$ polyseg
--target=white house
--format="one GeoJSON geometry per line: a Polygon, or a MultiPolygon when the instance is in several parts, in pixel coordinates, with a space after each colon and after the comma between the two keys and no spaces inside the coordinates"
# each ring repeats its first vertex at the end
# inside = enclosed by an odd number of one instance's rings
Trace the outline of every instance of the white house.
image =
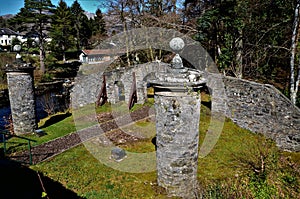
{"type": "Polygon", "coordinates": [[[0,46],[7,47],[7,46],[11,46],[12,42],[13,39],[16,38],[20,40],[22,42],[26,41],[26,39],[20,34],[10,29],[6,28],[0,28],[0,46]]]}
{"type": "MultiPolygon", "coordinates": [[[[27,35],[23,35],[10,29],[6,28],[0,28],[0,47],[7,50],[11,47],[13,39],[16,38],[22,43],[26,42],[28,38],[32,39],[35,43],[39,43],[39,39],[37,34],[31,33],[32,32],[25,34],[27,35]]],[[[45,36],[44,34],[46,43],[50,43],[51,42],[51,38],[45,36]]]]}
{"type": "Polygon", "coordinates": [[[80,62],[85,63],[91,64],[100,63],[107,61],[108,61],[113,58],[114,59],[120,55],[124,54],[127,51],[122,50],[104,49],[101,49],[97,50],[82,50],[82,52],[79,56],[79,58],[80,62]]]}

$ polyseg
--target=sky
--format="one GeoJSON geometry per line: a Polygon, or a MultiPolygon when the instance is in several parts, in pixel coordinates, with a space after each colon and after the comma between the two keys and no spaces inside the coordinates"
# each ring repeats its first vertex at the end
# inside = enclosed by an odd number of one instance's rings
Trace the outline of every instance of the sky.
{"type": "MultiPolygon", "coordinates": [[[[0,0],[0,17],[1,15],[12,14],[17,14],[19,11],[24,5],[24,0],[0,0]]],[[[79,3],[83,9],[84,10],[93,13],[95,13],[100,3],[99,2],[101,1],[97,0],[78,0],[79,3]]],[[[71,6],[74,1],[75,0],[65,0],[68,6],[71,6]]],[[[51,0],[54,5],[56,6],[60,0],[51,0]]]]}

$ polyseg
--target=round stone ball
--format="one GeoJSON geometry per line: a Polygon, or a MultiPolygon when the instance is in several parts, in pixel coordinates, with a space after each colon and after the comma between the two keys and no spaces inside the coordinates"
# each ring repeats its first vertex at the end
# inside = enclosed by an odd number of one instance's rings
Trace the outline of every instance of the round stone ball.
{"type": "Polygon", "coordinates": [[[184,40],[178,37],[175,38],[173,38],[169,43],[171,49],[175,51],[179,51],[183,49],[185,45],[184,41],[182,41],[184,40]]]}
{"type": "Polygon", "coordinates": [[[21,50],[21,45],[17,45],[13,46],[13,51],[18,52],[21,50]]]}

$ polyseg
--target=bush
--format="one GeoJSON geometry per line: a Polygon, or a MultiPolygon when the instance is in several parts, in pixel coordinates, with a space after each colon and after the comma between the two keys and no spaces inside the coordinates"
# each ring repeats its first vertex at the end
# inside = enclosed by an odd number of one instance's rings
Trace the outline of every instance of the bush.
{"type": "Polygon", "coordinates": [[[53,69],[57,64],[57,60],[58,61],[52,54],[48,54],[50,55],[47,55],[45,60],[45,64],[48,69],[49,70],[53,69]]]}
{"type": "Polygon", "coordinates": [[[45,73],[42,77],[41,82],[49,82],[53,80],[54,75],[50,73],[45,73]]]}

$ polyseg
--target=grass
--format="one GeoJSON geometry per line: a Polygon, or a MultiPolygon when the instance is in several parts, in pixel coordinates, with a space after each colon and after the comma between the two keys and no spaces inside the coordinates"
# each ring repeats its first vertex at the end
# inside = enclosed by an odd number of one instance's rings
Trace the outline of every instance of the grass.
{"type": "Polygon", "coordinates": [[[81,145],[60,155],[51,161],[42,163],[31,167],[32,169],[40,171],[49,177],[61,183],[67,188],[75,191],[79,195],[85,198],[103,199],[120,198],[130,198],[134,199],[143,198],[167,198],[165,194],[157,192],[156,181],[156,176],[155,172],[139,174],[134,174],[122,172],[109,168],[102,164],[89,153],[83,145],[81,145]]]}
{"type": "Polygon", "coordinates": [[[73,110],[73,114],[74,120],[76,123],[76,129],[79,130],[85,128],[90,127],[96,124],[98,124],[98,122],[96,118],[96,114],[98,114],[106,112],[111,112],[114,118],[116,118],[124,115],[137,110],[143,107],[144,106],[152,106],[154,102],[152,98],[149,101],[144,104],[135,104],[130,111],[129,109],[128,111],[128,106],[125,102],[121,102],[114,104],[107,103],[102,106],[96,107],[95,104],[90,104],[83,107],[78,108],[75,110],[73,110]]]}
{"type": "MultiPolygon", "coordinates": [[[[69,116],[58,122],[41,129],[47,134],[45,136],[39,137],[34,134],[29,134],[21,136],[27,138],[37,141],[36,142],[32,142],[32,146],[36,146],[54,139],[68,134],[76,131],[74,124],[73,116],[69,116]]],[[[13,137],[8,140],[6,145],[7,151],[8,154],[24,150],[27,150],[27,142],[26,140],[22,140],[18,138],[13,137]]],[[[42,127],[50,120],[50,118],[46,118],[41,121],[40,120],[39,126],[42,127]]],[[[65,113],[61,113],[53,116],[52,117],[52,118],[57,117],[57,116],[67,114],[65,113]]],[[[0,149],[3,149],[3,144],[2,146],[1,144],[0,149]]]]}
{"type": "MultiPolygon", "coordinates": [[[[200,183],[200,187],[204,189],[206,193],[205,197],[212,198],[298,198],[300,195],[299,189],[300,175],[300,158],[300,153],[292,153],[280,151],[272,140],[267,139],[261,135],[255,134],[239,127],[230,120],[226,119],[222,133],[217,143],[211,152],[205,157],[199,159],[198,178],[200,183]]],[[[209,109],[202,107],[202,113],[206,113],[206,116],[201,117],[200,134],[200,143],[203,141],[209,121],[209,109]]]]}
{"type": "MultiPolygon", "coordinates": [[[[209,155],[203,158],[199,158],[198,175],[200,192],[207,198],[294,198],[299,194],[299,159],[299,153],[294,153],[280,152],[272,141],[268,140],[261,136],[252,133],[239,127],[230,120],[226,119],[223,131],[217,143],[209,155]],[[264,169],[256,173],[255,169],[259,168],[264,163],[264,169]]],[[[106,166],[98,160],[82,145],[57,156],[49,161],[30,167],[41,172],[85,198],[167,198],[166,193],[156,185],[156,172],[152,172],[139,174],[133,174],[116,170],[106,166]]],[[[146,152],[155,151],[154,146],[151,142],[151,139],[144,139],[143,141],[120,146],[130,152],[146,152]]],[[[202,105],[200,132],[200,143],[202,142],[207,131],[210,118],[210,110],[206,107],[202,105]]],[[[142,121],[127,127],[126,131],[134,130],[145,127],[153,130],[154,126],[153,122],[149,121],[142,121]]]]}
{"type": "Polygon", "coordinates": [[[129,126],[122,127],[121,129],[126,132],[132,135],[135,135],[142,138],[152,138],[154,137],[156,133],[155,128],[155,123],[153,122],[149,119],[145,119],[145,120],[138,121],[133,124],[129,126]]]}
{"type": "MultiPolygon", "coordinates": [[[[204,198],[296,198],[300,195],[299,190],[300,171],[299,167],[300,159],[300,153],[291,153],[279,151],[273,142],[261,136],[239,127],[230,120],[226,119],[222,133],[215,146],[211,152],[206,156],[199,159],[198,171],[199,191],[204,198]]],[[[86,146],[81,145],[59,155],[48,161],[32,166],[31,169],[38,171],[50,178],[62,184],[68,189],[72,190],[80,196],[86,198],[151,198],[167,198],[165,191],[156,185],[156,172],[141,173],[137,174],[119,171],[113,169],[97,159],[98,158],[90,153],[86,146]]],[[[143,153],[148,152],[152,152],[156,149],[150,140],[155,132],[155,124],[150,120],[144,120],[123,128],[127,132],[138,132],[146,138],[138,142],[120,145],[123,148],[128,152],[143,153]]],[[[66,133],[74,130],[74,126],[72,117],[68,117],[60,122],[45,128],[48,136],[59,136],[55,133],[62,131],[66,133]]],[[[200,146],[203,141],[209,127],[211,113],[209,108],[202,106],[201,110],[200,133],[200,146]]],[[[110,106],[97,108],[97,112],[105,112],[111,110],[110,106]]],[[[82,113],[88,114],[90,109],[82,111],[82,113]]]]}
{"type": "MultiPolygon", "coordinates": [[[[92,115],[98,114],[106,112],[110,112],[112,110],[111,105],[108,103],[102,106],[96,108],[94,104],[90,104],[81,108],[77,111],[75,115],[71,115],[70,112],[63,113],[59,113],[55,114],[43,119],[39,122],[38,127],[44,131],[46,135],[39,137],[34,134],[29,134],[23,135],[21,136],[27,138],[37,141],[31,143],[32,146],[36,146],[57,138],[61,137],[68,134],[84,128],[89,127],[98,123],[95,119],[90,117],[92,115]],[[75,127],[74,119],[77,122],[75,127]]],[[[17,138],[11,137],[6,144],[6,149],[8,154],[26,150],[28,149],[28,145],[27,141],[17,138]]],[[[122,110],[122,114],[128,113],[128,109],[122,108],[117,110],[122,110]]],[[[141,105],[136,105],[133,107],[135,111],[143,106],[141,105]]],[[[3,145],[0,145],[0,150],[3,150],[3,145]]],[[[121,105],[125,108],[125,103],[121,105]]]]}
{"type": "MultiPolygon", "coordinates": [[[[96,114],[111,112],[113,113],[114,117],[118,117],[128,113],[128,108],[126,104],[120,102],[120,103],[112,105],[109,103],[107,103],[102,106],[98,106],[98,107],[94,104],[89,104],[85,106],[77,108],[76,110],[73,110],[73,114],[74,120],[76,123],[76,129],[79,130],[85,128],[90,127],[96,124],[98,124],[98,122],[96,118],[96,114]]],[[[139,106],[138,108],[142,107],[138,105],[139,106]]],[[[135,110],[137,109],[136,107],[135,110]]]]}
{"type": "Polygon", "coordinates": [[[74,124],[74,121],[72,116],[69,116],[64,119],[58,122],[44,128],[42,128],[46,134],[46,135],[39,138],[38,140],[38,144],[40,144],[68,134],[76,131],[74,124]]]}

